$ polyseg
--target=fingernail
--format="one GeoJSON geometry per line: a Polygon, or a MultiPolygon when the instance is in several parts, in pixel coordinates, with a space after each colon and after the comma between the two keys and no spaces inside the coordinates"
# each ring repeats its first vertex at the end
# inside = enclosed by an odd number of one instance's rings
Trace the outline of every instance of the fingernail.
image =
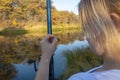
{"type": "Polygon", "coordinates": [[[60,41],[60,39],[56,37],[54,37],[58,40],[56,41],[60,41]]]}

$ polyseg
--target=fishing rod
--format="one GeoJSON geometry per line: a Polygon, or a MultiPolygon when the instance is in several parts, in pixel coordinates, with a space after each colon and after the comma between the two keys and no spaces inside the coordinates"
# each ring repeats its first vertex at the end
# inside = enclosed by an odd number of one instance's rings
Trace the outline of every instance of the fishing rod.
{"type": "MultiPolygon", "coordinates": [[[[47,28],[48,34],[52,34],[52,24],[51,11],[51,0],[47,0],[46,2],[47,8],[47,28]]],[[[54,80],[54,61],[53,56],[52,56],[49,67],[49,80],[54,80]]]]}

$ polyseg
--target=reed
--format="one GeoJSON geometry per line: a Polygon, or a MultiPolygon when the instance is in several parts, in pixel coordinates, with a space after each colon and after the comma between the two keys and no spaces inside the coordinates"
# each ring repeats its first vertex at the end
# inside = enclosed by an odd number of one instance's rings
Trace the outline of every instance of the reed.
{"type": "Polygon", "coordinates": [[[91,68],[98,66],[102,64],[102,59],[99,57],[93,54],[93,52],[88,48],[84,48],[80,49],[76,49],[73,51],[65,51],[64,50],[63,55],[64,53],[67,59],[67,69],[62,76],[58,79],[56,80],[66,80],[72,75],[76,73],[86,71],[91,68]]]}

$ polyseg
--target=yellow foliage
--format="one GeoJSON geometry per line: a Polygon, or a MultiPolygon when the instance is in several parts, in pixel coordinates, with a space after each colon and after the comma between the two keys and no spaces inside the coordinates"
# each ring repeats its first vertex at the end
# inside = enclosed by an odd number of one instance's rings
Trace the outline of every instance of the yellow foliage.
{"type": "Polygon", "coordinates": [[[14,41],[15,45],[19,45],[19,44],[18,41],[19,43],[18,39],[15,39],[14,41]]]}
{"type": "Polygon", "coordinates": [[[13,19],[13,22],[12,22],[15,27],[17,24],[17,20],[15,19],[13,19]]]}

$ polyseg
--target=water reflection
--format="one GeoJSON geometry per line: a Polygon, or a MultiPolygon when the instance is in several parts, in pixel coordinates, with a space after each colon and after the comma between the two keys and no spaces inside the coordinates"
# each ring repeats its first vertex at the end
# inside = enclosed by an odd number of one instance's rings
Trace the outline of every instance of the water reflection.
{"type": "MultiPolygon", "coordinates": [[[[32,60],[35,61],[33,60],[38,60],[40,55],[40,51],[39,42],[41,39],[41,37],[39,36],[29,36],[31,37],[23,36],[17,36],[15,37],[11,37],[13,38],[7,37],[0,37],[0,56],[1,54],[0,59],[0,80],[34,80],[35,78],[36,73],[34,69],[34,63],[29,64],[28,61],[32,60]]],[[[61,52],[63,48],[66,49],[70,48],[71,49],[73,48],[71,47],[79,46],[78,43],[80,44],[79,41],[75,41],[75,42],[72,41],[77,40],[83,40],[83,38],[79,32],[74,32],[76,33],[57,34],[55,34],[56,36],[60,38],[61,42],[59,44],[58,48],[56,52],[56,56],[55,61],[59,61],[57,62],[55,62],[55,68],[56,66],[55,71],[57,72],[55,76],[57,77],[61,74],[63,74],[59,71],[61,70],[62,72],[64,69],[64,65],[60,65],[61,67],[59,70],[58,64],[60,64],[62,60],[60,53],[60,50],[61,52]],[[67,45],[62,45],[62,44],[66,44],[67,45]],[[74,43],[68,43],[71,42],[73,42],[74,43]],[[70,45],[72,44],[73,46],[70,45]]]]}
{"type": "MultiPolygon", "coordinates": [[[[88,46],[88,42],[86,40],[82,41],[75,40],[74,42],[64,45],[62,44],[58,45],[57,49],[54,56],[54,64],[55,78],[57,78],[61,76],[64,72],[66,69],[66,59],[62,53],[62,51],[68,50],[72,50],[71,51],[75,49],[75,48],[79,49],[77,48],[87,47],[88,46]]],[[[34,67],[34,63],[28,64],[28,62],[24,61],[23,63],[19,64],[14,64],[14,65],[16,68],[18,72],[16,78],[13,80],[34,80],[35,78],[36,73],[34,67]]],[[[40,61],[36,61],[37,67],[39,65],[38,62],[40,61]]]]}
{"type": "Polygon", "coordinates": [[[2,57],[4,56],[0,56],[0,80],[9,80],[14,78],[15,76],[16,78],[17,72],[17,71],[15,67],[16,66],[14,66],[6,60],[8,59],[6,57],[6,59],[2,57]]]}
{"type": "Polygon", "coordinates": [[[36,73],[34,69],[34,64],[32,64],[34,63],[30,64],[25,63],[27,64],[20,63],[22,64],[14,64],[14,65],[16,68],[18,72],[16,78],[13,80],[35,80],[35,77],[36,73]]]}
{"type": "Polygon", "coordinates": [[[59,76],[64,73],[66,69],[67,60],[66,59],[63,53],[63,51],[69,50],[72,51],[76,49],[79,49],[80,47],[80,49],[84,47],[84,48],[88,47],[88,43],[85,39],[84,41],[75,40],[74,42],[67,44],[62,44],[58,45],[56,52],[55,50],[54,61],[54,67],[55,65],[54,69],[55,73],[55,78],[61,77],[59,76]]]}

